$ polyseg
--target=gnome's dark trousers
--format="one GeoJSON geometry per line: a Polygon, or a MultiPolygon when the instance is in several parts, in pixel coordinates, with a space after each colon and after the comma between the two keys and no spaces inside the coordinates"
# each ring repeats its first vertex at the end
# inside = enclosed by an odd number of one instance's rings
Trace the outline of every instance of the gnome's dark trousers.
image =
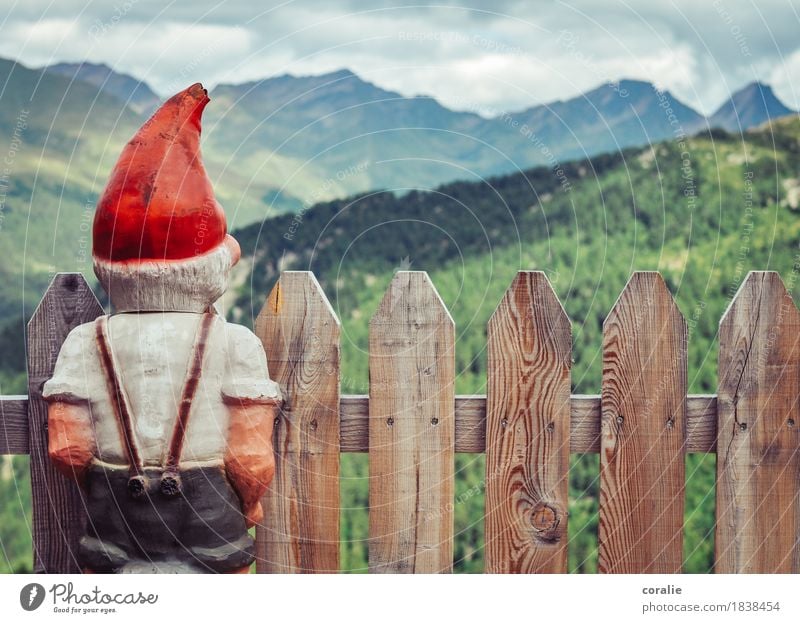
{"type": "Polygon", "coordinates": [[[95,464],[88,471],[86,486],[86,499],[89,517],[87,533],[80,541],[79,558],[84,567],[97,572],[115,572],[132,563],[159,563],[176,564],[198,572],[233,572],[251,564],[254,559],[254,542],[247,530],[239,499],[226,477],[223,465],[180,470],[181,490],[176,496],[166,496],[160,489],[161,468],[145,468],[146,486],[144,494],[134,499],[128,491],[130,473],[128,467],[111,467],[95,464]]]}

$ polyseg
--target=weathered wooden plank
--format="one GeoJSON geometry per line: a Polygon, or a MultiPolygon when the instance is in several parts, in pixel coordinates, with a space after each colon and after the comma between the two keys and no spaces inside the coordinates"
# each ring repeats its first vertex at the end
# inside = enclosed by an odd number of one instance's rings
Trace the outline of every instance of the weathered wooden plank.
{"type": "Polygon", "coordinates": [[[448,572],[452,570],[453,544],[454,446],[455,425],[454,410],[455,330],[453,321],[425,272],[397,272],[376,313],[370,321],[369,338],[370,397],[369,432],[370,500],[369,535],[369,567],[372,572],[419,573],[448,572]]]}
{"type": "Polygon", "coordinates": [[[800,425],[800,315],[776,272],[752,272],[747,277],[720,323],[718,422],[716,557],[715,570],[719,573],[796,573],[800,572],[800,425]]]}
{"type": "Polygon", "coordinates": [[[265,573],[316,572],[339,572],[339,458],[340,450],[339,433],[340,323],[312,272],[283,272],[256,320],[256,332],[264,344],[272,378],[280,384],[285,402],[274,430],[276,474],[264,499],[265,523],[257,527],[257,571],[265,573]]]}
{"type": "Polygon", "coordinates": [[[571,325],[544,272],[519,272],[488,322],[486,454],[485,567],[488,573],[565,573],[567,568],[567,532],[570,418],[571,325]]]}
{"type": "Polygon", "coordinates": [[[48,457],[47,406],[41,396],[43,384],[52,374],[61,345],[70,331],[76,326],[93,320],[104,312],[81,273],[59,273],[54,278],[28,324],[28,377],[30,402],[28,406],[30,462],[33,504],[33,528],[34,570],[38,572],[65,573],[80,571],[75,556],[78,536],[83,532],[86,518],[78,487],[55,470],[48,457]]]}
{"type": "Polygon", "coordinates": [[[604,324],[600,469],[599,568],[603,573],[678,573],[682,565],[682,534],[684,499],[684,450],[686,423],[687,368],[686,364],[687,332],[686,324],[659,273],[637,272],[632,276],[604,324]]]}
{"type": "MultiPolygon", "coordinates": [[[[457,453],[483,453],[485,449],[485,431],[486,397],[479,395],[456,395],[455,400],[455,449],[457,453]]],[[[688,395],[687,400],[687,440],[684,450],[688,453],[716,453],[716,395],[688,395]]],[[[600,395],[572,395],[571,400],[571,420],[570,453],[598,453],[600,446],[600,395]]],[[[342,395],[340,399],[340,452],[351,453],[368,452],[369,438],[369,397],[365,395],[342,395]]],[[[5,439],[0,439],[0,447],[6,447],[6,454],[28,454],[27,396],[6,396],[0,398],[7,401],[7,411],[0,410],[0,431],[4,430],[8,433],[5,439]],[[2,421],[10,422],[7,426],[2,421]]]]}
{"type": "Polygon", "coordinates": [[[28,422],[27,408],[28,402],[27,395],[10,395],[8,396],[0,396],[0,455],[23,455],[29,453],[28,422]]]}

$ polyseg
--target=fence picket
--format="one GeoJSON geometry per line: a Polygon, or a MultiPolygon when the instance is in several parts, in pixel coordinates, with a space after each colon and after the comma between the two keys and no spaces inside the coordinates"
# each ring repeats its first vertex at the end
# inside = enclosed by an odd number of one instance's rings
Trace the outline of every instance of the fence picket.
{"type": "Polygon", "coordinates": [[[451,572],[453,556],[454,428],[454,355],[455,329],[453,321],[426,273],[401,271],[395,275],[376,313],[370,322],[369,339],[370,401],[369,426],[369,465],[370,469],[369,566],[373,573],[413,573],[451,572]]]}
{"type": "Polygon", "coordinates": [[[275,477],[264,499],[265,518],[263,525],[257,526],[257,571],[263,573],[317,572],[337,572],[339,568],[339,471],[340,439],[339,405],[340,327],[339,322],[313,273],[284,271],[256,320],[256,333],[261,339],[268,357],[271,377],[281,385],[285,402],[274,432],[276,463],[275,477]]]}
{"type": "Polygon", "coordinates": [[[800,315],[777,272],[751,272],[743,283],[720,323],[717,471],[716,573],[800,573],[800,546],[797,541],[800,518],[800,407],[797,400],[800,389],[800,315]]]}
{"type": "Polygon", "coordinates": [[[686,364],[687,326],[661,276],[652,272],[637,272],[632,276],[604,324],[600,471],[599,568],[603,573],[678,573],[682,565],[682,533],[684,498],[684,452],[686,415],[687,368],[686,364]]]}
{"type": "Polygon", "coordinates": [[[34,572],[73,573],[80,571],[76,558],[77,541],[84,528],[86,516],[78,487],[55,470],[48,457],[47,405],[41,396],[43,384],[51,377],[60,348],[70,331],[78,325],[94,320],[103,310],[81,273],[59,273],[53,279],[28,324],[27,344],[29,401],[28,405],[30,462],[33,510],[34,572]]]}
{"type": "Polygon", "coordinates": [[[488,369],[486,443],[486,494],[485,549],[486,571],[492,573],[564,573],[567,566],[567,522],[570,437],[571,324],[543,272],[519,272],[488,323],[488,369]]]}

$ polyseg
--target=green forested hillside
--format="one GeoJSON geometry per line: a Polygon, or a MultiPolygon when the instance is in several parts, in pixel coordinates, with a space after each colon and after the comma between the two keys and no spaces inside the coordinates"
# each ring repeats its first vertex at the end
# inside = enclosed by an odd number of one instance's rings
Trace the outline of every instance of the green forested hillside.
{"type": "MultiPolygon", "coordinates": [[[[240,303],[246,321],[257,311],[281,269],[311,269],[317,274],[342,321],[342,392],[367,393],[368,321],[397,268],[427,270],[457,322],[457,393],[485,392],[485,324],[518,269],[546,270],[573,323],[574,359],[573,392],[600,393],[602,322],[633,270],[661,270],[690,327],[689,376],[691,393],[716,392],[716,334],[718,321],[749,269],[778,270],[790,289],[797,280],[796,250],[800,241],[800,119],[789,119],[748,134],[745,140],[721,132],[695,137],[683,145],[676,141],[564,166],[563,173],[542,169],[487,181],[446,185],[432,192],[413,192],[399,198],[383,192],[319,206],[298,218],[282,217],[239,233],[254,252],[256,269],[242,289],[240,303]]],[[[685,571],[708,572],[713,556],[714,456],[690,455],[687,460],[685,571]]],[[[481,456],[461,455],[457,458],[456,570],[474,572],[482,570],[483,461],[481,456]]],[[[570,570],[582,572],[596,571],[596,504],[598,485],[598,456],[573,456],[570,510],[570,570]]],[[[354,571],[366,568],[367,506],[367,456],[342,456],[343,564],[354,571]]]]}
{"type": "MultiPolygon", "coordinates": [[[[742,138],[721,132],[662,143],[649,147],[494,179],[449,184],[430,191],[412,191],[400,196],[380,191],[317,206],[295,216],[286,215],[236,233],[256,269],[237,287],[238,307],[232,315],[249,324],[282,269],[309,269],[315,271],[342,321],[342,393],[367,393],[367,324],[396,269],[427,270],[457,322],[457,393],[485,392],[485,324],[518,269],[546,270],[571,319],[574,345],[573,392],[598,394],[600,385],[602,321],[633,270],[660,270],[664,276],[690,326],[689,377],[691,393],[716,391],[716,329],[720,316],[749,269],[778,269],[790,290],[796,285],[800,234],[800,119],[779,120],[742,138]]],[[[686,571],[707,572],[711,566],[713,547],[713,456],[691,455],[687,460],[686,571]]],[[[482,570],[483,457],[462,454],[457,458],[456,570],[474,572],[482,570]]],[[[570,508],[570,570],[584,572],[596,571],[596,511],[598,459],[594,456],[573,456],[570,508]]],[[[367,546],[367,456],[342,456],[342,495],[343,565],[350,570],[365,570],[367,546]]],[[[24,480],[0,479],[0,538],[12,566],[26,559],[28,533],[22,509],[26,503],[24,480]]]]}

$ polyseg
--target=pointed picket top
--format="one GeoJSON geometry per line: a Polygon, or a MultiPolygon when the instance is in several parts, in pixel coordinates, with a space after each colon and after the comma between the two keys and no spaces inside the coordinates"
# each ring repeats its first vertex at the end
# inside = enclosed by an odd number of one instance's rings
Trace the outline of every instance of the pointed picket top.
{"type": "MultiPolygon", "coordinates": [[[[763,299],[765,295],[781,303],[782,313],[799,314],[798,310],[793,301],[791,295],[786,288],[780,275],[777,271],[750,271],[740,285],[736,293],[729,303],[720,320],[720,327],[732,325],[736,322],[736,313],[740,313],[740,321],[748,319],[741,313],[756,310],[756,302],[763,299]]],[[[764,308],[768,313],[775,310],[764,308]]]]}
{"type": "Polygon", "coordinates": [[[454,322],[450,313],[428,275],[426,271],[397,271],[394,276],[375,313],[370,321],[370,325],[377,324],[388,321],[395,323],[401,321],[420,324],[424,322],[437,322],[444,319],[454,326],[454,322]]]}
{"type": "MultiPolygon", "coordinates": [[[[565,322],[571,326],[571,322],[549,279],[544,271],[529,271],[519,270],[488,321],[488,326],[493,326],[502,321],[511,313],[511,308],[522,310],[533,306],[546,310],[554,322],[561,323],[565,322]]],[[[529,313],[530,318],[533,314],[533,309],[529,313]]]]}
{"type": "Polygon", "coordinates": [[[451,571],[453,558],[453,524],[455,405],[454,387],[455,367],[455,324],[426,273],[402,271],[395,275],[369,327],[370,400],[369,405],[369,472],[370,476],[369,571],[381,573],[427,573],[451,571]]]}
{"type": "Polygon", "coordinates": [[[663,306],[681,320],[685,324],[682,314],[660,273],[656,271],[638,271],[633,273],[615,302],[605,320],[604,325],[619,314],[622,307],[631,306],[631,299],[635,299],[637,304],[646,303],[651,306],[657,304],[663,306]]]}
{"type": "Polygon", "coordinates": [[[675,573],[681,571],[684,492],[684,448],[686,435],[687,347],[687,325],[660,275],[654,272],[638,272],[633,274],[605,321],[603,329],[603,352],[599,537],[599,567],[603,573],[675,573]]]}
{"type": "Polygon", "coordinates": [[[324,327],[329,327],[332,332],[340,331],[340,321],[313,272],[307,271],[287,271],[282,273],[261,309],[255,321],[256,333],[263,329],[277,327],[281,324],[281,320],[289,317],[300,308],[309,307],[314,313],[314,318],[319,319],[324,327]]]}
{"type": "Polygon", "coordinates": [[[49,357],[41,357],[42,353],[29,363],[35,365],[34,374],[40,373],[40,369],[49,375],[52,371],[60,347],[69,330],[104,313],[103,309],[86,280],[81,273],[57,273],[51,281],[44,295],[35,309],[28,323],[29,339],[31,331],[35,328],[45,328],[49,322],[48,336],[50,348],[49,357]]]}
{"type": "Polygon", "coordinates": [[[517,275],[489,321],[487,329],[488,339],[486,433],[486,571],[490,573],[562,573],[567,571],[568,478],[570,443],[570,402],[571,324],[544,272],[521,271],[517,275]]]}
{"type": "Polygon", "coordinates": [[[716,551],[715,570],[720,573],[800,573],[800,547],[797,540],[797,527],[800,523],[800,445],[798,389],[800,385],[800,314],[777,272],[749,272],[720,322],[719,339],[719,383],[717,407],[718,426],[716,551]]]}
{"type": "Polygon", "coordinates": [[[334,572],[339,570],[339,440],[340,322],[312,272],[291,271],[282,273],[256,320],[256,333],[262,341],[267,355],[270,377],[281,385],[284,401],[281,417],[276,421],[273,440],[276,462],[276,474],[263,500],[265,515],[263,523],[256,528],[257,552],[257,571],[264,573],[334,572]]]}
{"type": "Polygon", "coordinates": [[[83,532],[86,519],[85,512],[77,486],[57,472],[48,458],[47,406],[42,397],[42,386],[52,375],[61,346],[72,329],[103,314],[103,310],[85,279],[80,273],[57,273],[53,279],[31,318],[27,328],[27,353],[29,404],[28,409],[33,511],[34,570],[38,572],[71,573],[79,571],[76,555],[78,539],[83,532]]]}

